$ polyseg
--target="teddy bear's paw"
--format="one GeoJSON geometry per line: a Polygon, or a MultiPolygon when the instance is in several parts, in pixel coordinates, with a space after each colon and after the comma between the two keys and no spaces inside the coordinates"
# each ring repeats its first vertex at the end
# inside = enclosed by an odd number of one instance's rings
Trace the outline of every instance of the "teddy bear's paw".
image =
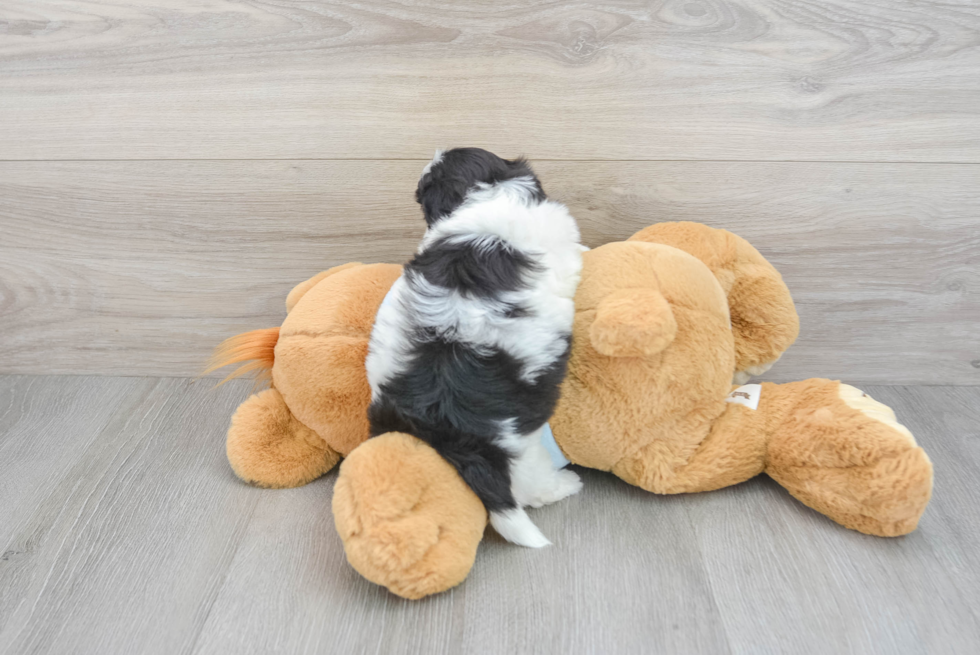
{"type": "Polygon", "coordinates": [[[471,569],[487,518],[483,505],[448,462],[426,443],[406,434],[390,433],[370,439],[353,450],[341,466],[332,503],[335,523],[350,564],[366,578],[405,598],[415,599],[443,591],[461,582],[471,569]]]}
{"type": "Polygon", "coordinates": [[[779,356],[776,359],[770,362],[748,367],[741,371],[736,371],[733,377],[733,385],[741,385],[745,384],[753,377],[762,375],[771,369],[779,359],[779,356]]]}
{"type": "Polygon", "coordinates": [[[226,450],[228,460],[237,476],[250,484],[268,488],[283,488],[301,486],[319,477],[334,467],[340,458],[339,454],[327,446],[319,436],[293,416],[277,389],[267,389],[245,400],[234,415],[227,435],[226,450]]]}
{"type": "Polygon", "coordinates": [[[852,408],[861,412],[867,417],[885,424],[906,438],[911,446],[917,446],[914,436],[906,427],[898,422],[895,413],[891,408],[876,400],[861,390],[850,385],[840,384],[839,395],[842,401],[852,408]]]}
{"type": "Polygon", "coordinates": [[[787,390],[798,384],[800,405],[770,440],[766,472],[798,499],[846,527],[868,534],[891,537],[907,534],[915,529],[931,497],[932,483],[932,465],[926,453],[918,446],[909,430],[899,423],[891,409],[854,387],[827,380],[816,379],[787,385],[787,390]]]}

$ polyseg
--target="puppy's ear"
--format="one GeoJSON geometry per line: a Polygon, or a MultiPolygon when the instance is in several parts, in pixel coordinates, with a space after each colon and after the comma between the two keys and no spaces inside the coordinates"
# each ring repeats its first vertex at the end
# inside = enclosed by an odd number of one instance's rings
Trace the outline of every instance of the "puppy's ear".
{"type": "MultiPolygon", "coordinates": [[[[466,185],[457,180],[444,162],[446,152],[437,148],[432,160],[424,168],[418,182],[415,194],[416,202],[421,205],[426,223],[430,226],[440,218],[450,213],[462,203],[466,185]]],[[[449,165],[450,170],[454,167],[449,165]]]]}
{"type": "Polygon", "coordinates": [[[598,306],[595,320],[590,329],[590,339],[593,346],[600,354],[612,357],[642,357],[655,355],[667,348],[676,336],[677,324],[669,304],[658,290],[646,288],[619,289],[602,300],[598,306]]]}
{"type": "Polygon", "coordinates": [[[422,207],[425,222],[430,226],[441,218],[450,214],[464,201],[464,195],[456,186],[449,184],[429,184],[424,187],[421,182],[416,194],[417,201],[422,207]]]}
{"type": "Polygon", "coordinates": [[[533,181],[536,188],[535,200],[539,202],[543,201],[547,198],[542,185],[539,179],[526,159],[522,156],[512,160],[505,160],[508,170],[506,179],[512,179],[518,177],[530,177],[533,181]]]}

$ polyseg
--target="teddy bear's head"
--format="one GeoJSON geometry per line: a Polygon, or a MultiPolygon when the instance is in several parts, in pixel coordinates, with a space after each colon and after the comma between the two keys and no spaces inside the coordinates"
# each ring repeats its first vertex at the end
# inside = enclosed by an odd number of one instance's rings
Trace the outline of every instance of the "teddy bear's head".
{"type": "Polygon", "coordinates": [[[662,449],[666,466],[686,455],[698,426],[707,426],[721,411],[735,371],[735,353],[727,298],[718,280],[704,262],[672,246],[638,242],[616,242],[585,253],[582,279],[576,295],[576,313],[569,370],[552,426],[563,451],[573,463],[612,471],[620,460],[642,448],[662,449]]]}

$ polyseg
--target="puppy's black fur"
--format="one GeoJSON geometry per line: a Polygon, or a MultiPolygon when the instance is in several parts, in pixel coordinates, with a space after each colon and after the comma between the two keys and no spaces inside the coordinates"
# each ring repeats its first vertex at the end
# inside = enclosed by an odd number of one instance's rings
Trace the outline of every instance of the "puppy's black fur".
{"type": "MultiPolygon", "coordinates": [[[[459,342],[452,333],[417,328],[404,371],[383,383],[368,410],[372,436],[394,431],[408,433],[428,443],[448,461],[483,502],[488,511],[501,511],[517,507],[511,489],[510,462],[512,455],[500,445],[503,422],[514,418],[513,431],[521,436],[541,428],[553,412],[567,367],[572,335],[567,335],[565,352],[531,382],[522,379],[522,362],[503,350],[459,342]]],[[[423,302],[425,289],[434,287],[440,296],[454,290],[464,297],[486,301],[487,312],[498,312],[504,320],[527,317],[529,309],[503,301],[504,294],[527,287],[527,276],[538,269],[536,262],[501,239],[485,238],[478,242],[441,239],[431,244],[404,267],[406,282],[423,302]]],[[[467,193],[480,185],[491,185],[525,175],[535,181],[528,202],[541,203],[547,198],[537,178],[524,160],[505,160],[477,147],[449,150],[421,177],[416,194],[428,226],[452,214],[466,199],[467,193]]]]}
{"type": "Polygon", "coordinates": [[[540,182],[524,159],[505,160],[490,152],[479,148],[457,148],[443,152],[441,160],[420,178],[416,192],[416,201],[421,205],[427,225],[431,225],[439,219],[449,215],[463,203],[468,192],[479,184],[491,185],[518,177],[530,176],[538,189],[532,200],[542,202],[546,197],[540,182]]]}
{"type": "Polygon", "coordinates": [[[515,431],[524,435],[542,426],[549,418],[558,400],[560,384],[566,374],[568,351],[531,384],[520,379],[521,363],[503,351],[479,352],[465,345],[429,333],[421,337],[414,350],[411,365],[406,372],[384,385],[384,394],[370,405],[369,416],[372,436],[392,431],[410,434],[426,442],[452,465],[489,511],[502,511],[517,506],[512,494],[509,465],[511,455],[496,442],[502,420],[517,416],[515,431]]]}
{"type": "Polygon", "coordinates": [[[518,290],[523,287],[523,279],[526,274],[539,269],[536,263],[524,254],[511,248],[499,238],[488,238],[476,247],[472,242],[460,243],[445,239],[438,240],[423,252],[416,255],[406,269],[406,276],[423,276],[430,284],[458,291],[465,297],[499,298],[501,293],[518,290]]]}

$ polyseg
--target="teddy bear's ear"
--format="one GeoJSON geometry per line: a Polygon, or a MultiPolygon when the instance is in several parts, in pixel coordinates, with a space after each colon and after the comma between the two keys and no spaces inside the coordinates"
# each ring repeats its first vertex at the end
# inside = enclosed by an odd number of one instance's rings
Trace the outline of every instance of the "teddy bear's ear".
{"type": "Polygon", "coordinates": [[[596,317],[590,329],[590,339],[593,346],[600,354],[612,357],[641,357],[654,355],[664,350],[673,340],[676,334],[677,324],[669,304],[658,290],[646,288],[619,289],[602,300],[597,307],[596,317]]]}
{"type": "Polygon", "coordinates": [[[323,279],[346,269],[363,265],[358,262],[353,262],[340,265],[319,273],[311,278],[295,286],[289,293],[286,300],[286,305],[287,313],[290,312],[303,296],[309,290],[323,279]]]}

